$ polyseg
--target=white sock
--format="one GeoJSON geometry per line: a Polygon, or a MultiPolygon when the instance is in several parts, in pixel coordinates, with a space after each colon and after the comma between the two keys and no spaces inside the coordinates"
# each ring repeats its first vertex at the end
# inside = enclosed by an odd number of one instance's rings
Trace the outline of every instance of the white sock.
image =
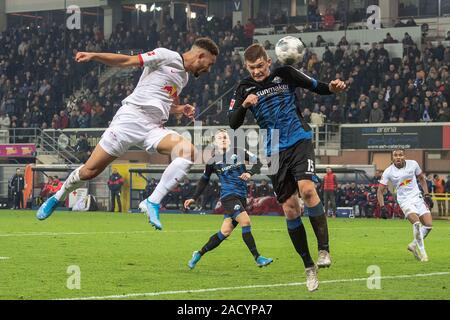
{"type": "Polygon", "coordinates": [[[431,232],[432,228],[433,227],[423,226],[422,224],[421,229],[421,230],[423,237],[424,240],[430,232],[431,232]]]}
{"type": "Polygon", "coordinates": [[[423,236],[421,230],[421,226],[420,222],[417,222],[413,224],[413,233],[415,241],[419,248],[421,253],[424,253],[425,251],[423,236]]]}
{"type": "Polygon", "coordinates": [[[80,167],[73,171],[65,181],[63,185],[60,190],[55,193],[55,198],[59,201],[64,201],[70,192],[74,191],[80,187],[85,183],[81,180],[79,176],[79,173],[80,169],[84,166],[80,166],[80,167]]]}
{"type": "Polygon", "coordinates": [[[155,189],[148,199],[151,203],[160,204],[162,200],[170,191],[172,189],[179,184],[189,171],[194,162],[183,158],[178,157],[168,165],[161,177],[160,181],[157,185],[155,189]]]}

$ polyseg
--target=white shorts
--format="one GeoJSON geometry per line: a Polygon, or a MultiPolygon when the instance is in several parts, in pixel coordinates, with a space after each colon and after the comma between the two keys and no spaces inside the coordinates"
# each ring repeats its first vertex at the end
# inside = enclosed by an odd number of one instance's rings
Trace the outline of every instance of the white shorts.
{"type": "Polygon", "coordinates": [[[133,105],[124,104],[117,112],[108,128],[104,133],[99,143],[102,148],[109,154],[115,157],[119,157],[125,153],[130,147],[135,146],[142,147],[148,152],[156,149],[160,141],[166,136],[170,134],[179,134],[174,131],[168,129],[163,126],[161,121],[162,111],[154,107],[152,111],[155,116],[151,117],[141,112],[133,105]]]}
{"type": "Polygon", "coordinates": [[[417,216],[421,216],[425,214],[430,213],[429,209],[422,198],[416,198],[411,201],[403,202],[399,203],[400,207],[404,213],[405,217],[412,213],[419,215],[417,216]]]}

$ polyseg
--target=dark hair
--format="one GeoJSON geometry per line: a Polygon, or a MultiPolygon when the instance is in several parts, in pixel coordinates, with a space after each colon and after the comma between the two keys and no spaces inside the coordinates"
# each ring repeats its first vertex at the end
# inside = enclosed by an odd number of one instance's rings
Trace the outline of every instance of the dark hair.
{"type": "Polygon", "coordinates": [[[396,151],[403,151],[401,152],[405,153],[405,149],[403,148],[396,148],[392,150],[392,154],[396,151]]]}
{"type": "Polygon", "coordinates": [[[268,56],[266,51],[263,46],[257,43],[250,45],[244,52],[244,57],[245,61],[254,62],[258,59],[262,58],[267,61],[268,60],[268,56]]]}
{"type": "Polygon", "coordinates": [[[194,42],[193,47],[197,47],[205,50],[211,53],[212,55],[217,56],[219,55],[219,48],[215,42],[211,39],[206,37],[199,37],[201,38],[197,38],[194,42]]]}

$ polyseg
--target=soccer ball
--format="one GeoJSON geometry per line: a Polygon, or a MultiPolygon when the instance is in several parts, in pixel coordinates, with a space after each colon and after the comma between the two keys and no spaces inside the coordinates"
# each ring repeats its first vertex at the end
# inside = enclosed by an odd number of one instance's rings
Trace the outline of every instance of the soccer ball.
{"type": "Polygon", "coordinates": [[[291,36],[287,36],[280,39],[277,43],[275,47],[275,53],[280,63],[290,65],[298,63],[302,60],[305,48],[304,43],[299,39],[291,36]]]}

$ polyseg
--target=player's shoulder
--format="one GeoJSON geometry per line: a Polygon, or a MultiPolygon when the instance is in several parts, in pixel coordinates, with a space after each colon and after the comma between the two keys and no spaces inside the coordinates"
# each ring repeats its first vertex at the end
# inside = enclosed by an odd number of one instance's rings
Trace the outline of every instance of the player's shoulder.
{"type": "Polygon", "coordinates": [[[284,72],[285,74],[294,71],[299,71],[292,66],[290,65],[282,65],[277,67],[272,70],[271,74],[282,75],[284,72]]]}
{"type": "Polygon", "coordinates": [[[385,176],[389,176],[387,175],[391,174],[392,171],[395,166],[393,165],[395,164],[393,164],[389,165],[383,172],[383,175],[385,176]]]}
{"type": "Polygon", "coordinates": [[[241,80],[236,87],[234,94],[238,96],[244,97],[246,96],[257,88],[257,84],[250,76],[241,80]]]}
{"type": "Polygon", "coordinates": [[[406,164],[410,166],[419,166],[418,162],[416,160],[412,160],[408,159],[409,160],[405,160],[406,164]]]}

